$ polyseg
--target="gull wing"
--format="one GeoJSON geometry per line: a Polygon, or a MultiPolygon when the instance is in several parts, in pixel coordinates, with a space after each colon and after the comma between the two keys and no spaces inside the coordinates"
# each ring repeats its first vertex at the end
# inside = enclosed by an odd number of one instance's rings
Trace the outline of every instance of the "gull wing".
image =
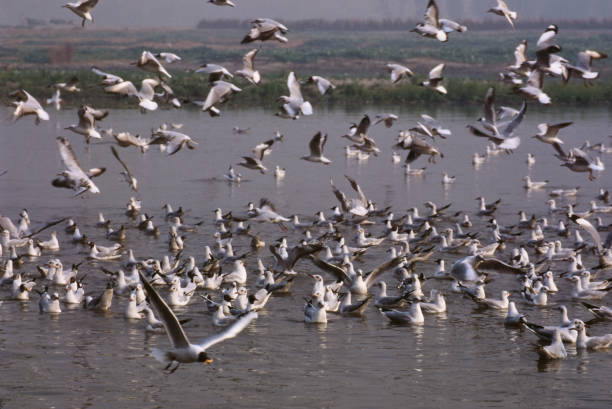
{"type": "Polygon", "coordinates": [[[254,147],[252,151],[254,156],[258,158],[261,162],[262,161],[266,151],[270,149],[274,142],[274,139],[270,139],[254,147]]]}
{"type": "Polygon", "coordinates": [[[509,137],[510,137],[516,128],[521,122],[522,121],[527,108],[527,104],[525,100],[524,100],[521,108],[517,116],[514,117],[508,124],[504,129],[502,133],[504,137],[508,138],[509,137]]]}
{"type": "Polygon", "coordinates": [[[71,147],[70,143],[63,137],[57,137],[58,144],[63,163],[69,171],[72,174],[80,179],[89,179],[87,175],[84,172],[79,164],[75,154],[71,147]]]}
{"type": "Polygon", "coordinates": [[[600,59],[607,58],[607,54],[600,52],[592,50],[586,50],[578,53],[578,67],[590,72],[593,59],[600,59]]]}
{"type": "Polygon", "coordinates": [[[298,245],[290,249],[288,258],[286,262],[287,264],[288,270],[292,270],[295,265],[299,259],[306,256],[317,252],[323,250],[323,244],[319,243],[315,244],[298,245]]]}
{"type": "Polygon", "coordinates": [[[243,56],[243,64],[245,69],[251,70],[255,71],[254,64],[254,59],[256,55],[259,51],[259,49],[253,49],[243,56]]]}
{"type": "Polygon", "coordinates": [[[116,75],[102,71],[98,68],[96,66],[92,66],[91,70],[96,74],[103,77],[103,83],[109,85],[122,82],[124,81],[122,78],[116,75]]]}
{"type": "Polygon", "coordinates": [[[427,6],[425,14],[425,20],[426,24],[429,24],[437,28],[440,28],[439,21],[439,13],[438,8],[434,0],[430,0],[427,6]]]}
{"type": "Polygon", "coordinates": [[[514,53],[515,61],[515,66],[517,67],[521,67],[523,63],[527,62],[526,54],[527,46],[527,42],[528,41],[524,40],[519,43],[515,49],[514,53]]]}
{"type": "Polygon", "coordinates": [[[151,285],[140,270],[139,273],[140,279],[147,294],[151,305],[160,317],[167,334],[171,343],[174,348],[187,348],[190,344],[188,339],[177,317],[155,289],[151,285]]]}
{"type": "Polygon", "coordinates": [[[495,136],[488,134],[475,127],[471,125],[467,125],[467,127],[474,136],[481,137],[489,138],[489,139],[493,138],[497,140],[501,138],[496,138],[495,136]]]}
{"type": "Polygon", "coordinates": [[[227,91],[227,87],[224,82],[218,80],[210,90],[204,103],[202,110],[205,111],[209,109],[220,101],[222,97],[227,91]]]}
{"type": "Polygon", "coordinates": [[[351,278],[349,277],[344,269],[336,265],[327,262],[314,255],[308,256],[314,264],[322,270],[332,274],[336,279],[336,280],[345,282],[345,284],[350,286],[352,282],[351,278]]]}
{"type": "Polygon", "coordinates": [[[10,218],[5,216],[0,216],[0,227],[4,230],[8,230],[11,236],[16,238],[19,237],[19,231],[10,218]]]}
{"type": "Polygon", "coordinates": [[[346,175],[345,176],[345,177],[349,182],[352,188],[358,193],[361,203],[364,207],[368,207],[368,202],[366,197],[365,195],[358,184],[357,184],[355,180],[350,177],[346,175]]]}
{"type": "Polygon", "coordinates": [[[474,265],[475,269],[493,270],[501,272],[522,274],[525,272],[522,268],[512,266],[498,259],[494,258],[487,258],[474,265]]]}
{"type": "Polygon", "coordinates": [[[87,112],[96,120],[101,120],[108,116],[109,112],[106,110],[98,110],[93,108],[89,106],[87,106],[87,112]]]}
{"type": "Polygon", "coordinates": [[[397,266],[405,259],[404,256],[398,256],[384,263],[377,267],[369,273],[367,277],[364,281],[367,288],[369,288],[376,278],[388,270],[393,268],[397,266]]]}
{"type": "Polygon", "coordinates": [[[88,12],[96,6],[98,2],[98,0],[85,0],[80,2],[78,6],[76,8],[83,12],[83,13],[87,13],[88,12]]]}
{"type": "Polygon", "coordinates": [[[343,211],[348,212],[350,209],[350,203],[345,194],[336,187],[334,183],[332,178],[330,178],[330,183],[334,194],[339,201],[343,209],[343,211]]]}
{"type": "Polygon", "coordinates": [[[119,162],[123,167],[127,176],[127,180],[129,185],[134,191],[138,191],[136,179],[131,172],[124,161],[120,158],[114,146],[111,146],[111,150],[113,154],[113,155],[119,162]]]}
{"type": "Polygon", "coordinates": [[[567,214],[568,218],[577,224],[585,230],[593,239],[600,253],[602,252],[602,245],[601,238],[597,230],[587,219],[580,217],[576,215],[571,215],[567,214]]]}
{"type": "Polygon", "coordinates": [[[552,125],[548,125],[547,134],[549,136],[553,136],[557,135],[560,129],[567,127],[573,124],[572,120],[569,122],[565,122],[552,125]]]}
{"type": "Polygon", "coordinates": [[[131,81],[122,81],[124,82],[119,82],[112,85],[107,86],[104,88],[105,92],[131,96],[138,96],[138,91],[134,85],[131,81]]]}
{"type": "Polygon", "coordinates": [[[445,65],[446,64],[442,63],[433,68],[429,73],[429,79],[432,80],[439,80],[443,79],[442,74],[445,65]]]}
{"type": "Polygon", "coordinates": [[[496,113],[494,104],[495,96],[495,87],[489,88],[485,97],[484,116],[487,122],[495,127],[496,121],[496,113]]]}
{"type": "Polygon", "coordinates": [[[325,143],[327,139],[327,134],[322,134],[319,130],[312,138],[309,144],[309,148],[312,156],[322,156],[325,143]]]}
{"type": "Polygon", "coordinates": [[[368,130],[370,126],[371,121],[368,115],[364,115],[364,116],[357,127],[355,134],[358,136],[365,135],[367,135],[368,130]]]}
{"type": "Polygon", "coordinates": [[[290,93],[290,98],[303,99],[299,83],[298,82],[293,71],[289,73],[287,83],[290,93]]]}
{"type": "Polygon", "coordinates": [[[247,313],[242,315],[231,324],[222,331],[208,337],[196,345],[205,350],[214,345],[225,340],[232,338],[239,334],[251,321],[258,317],[257,311],[251,311],[247,313]]]}

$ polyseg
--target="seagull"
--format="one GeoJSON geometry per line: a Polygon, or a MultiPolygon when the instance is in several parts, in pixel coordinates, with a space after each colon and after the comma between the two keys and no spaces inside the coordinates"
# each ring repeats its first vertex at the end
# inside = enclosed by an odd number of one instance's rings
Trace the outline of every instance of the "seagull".
{"type": "Polygon", "coordinates": [[[124,81],[123,78],[120,77],[116,75],[102,71],[98,68],[96,66],[92,66],[91,70],[97,75],[101,76],[102,80],[101,85],[106,85],[104,86],[112,85],[120,83],[124,81]]]}
{"type": "Polygon", "coordinates": [[[251,21],[252,27],[248,34],[242,39],[241,44],[249,43],[258,40],[262,42],[268,40],[276,40],[282,43],[288,42],[288,39],[282,35],[288,33],[288,28],[282,24],[274,20],[267,18],[259,18],[251,21]]]}
{"type": "Polygon", "coordinates": [[[218,6],[224,6],[235,7],[235,4],[229,0],[209,0],[208,3],[211,3],[218,6]]]}
{"type": "Polygon", "coordinates": [[[591,304],[588,303],[583,301],[582,303],[596,318],[608,320],[612,320],[612,308],[603,305],[599,306],[591,304]]]}
{"type": "Polygon", "coordinates": [[[441,125],[439,121],[430,116],[426,114],[422,114],[421,117],[424,121],[424,125],[418,122],[420,128],[427,128],[428,132],[428,135],[431,134],[431,136],[438,136],[445,139],[453,133],[449,129],[445,128],[441,125]]]}
{"type": "Polygon", "coordinates": [[[169,365],[164,369],[170,369],[175,362],[176,366],[169,372],[174,372],[178,367],[182,363],[202,362],[208,364],[213,360],[207,355],[206,350],[212,346],[227,339],[232,338],[239,334],[249,323],[257,317],[257,313],[253,311],[245,314],[241,316],[224,330],[207,338],[198,344],[194,344],[190,343],[179,321],[174,313],[141,272],[139,272],[140,278],[149,299],[150,304],[160,318],[168,335],[171,345],[171,349],[164,351],[157,349],[152,349],[152,355],[158,360],[169,365]]]}
{"type": "Polygon", "coordinates": [[[273,144],[274,140],[272,139],[256,146],[253,150],[253,156],[242,156],[244,162],[238,163],[238,165],[251,169],[255,170],[259,170],[264,175],[267,169],[263,164],[263,159],[272,144],[273,144]]]}
{"type": "Polygon", "coordinates": [[[56,83],[49,86],[54,88],[57,90],[62,90],[68,92],[74,93],[82,91],[81,90],[81,89],[77,87],[77,85],[79,81],[77,77],[73,76],[68,82],[56,83]]]}
{"type": "Polygon", "coordinates": [[[242,179],[242,175],[240,173],[236,173],[231,165],[230,164],[227,174],[224,174],[224,178],[229,182],[231,183],[235,183],[239,184],[240,183],[242,179]]]}
{"type": "Polygon", "coordinates": [[[358,216],[363,217],[368,215],[368,201],[360,186],[356,182],[355,180],[346,175],[344,176],[349,182],[354,191],[358,194],[358,198],[354,198],[348,199],[345,194],[336,187],[333,181],[333,178],[330,178],[330,183],[334,194],[340,203],[344,212],[349,213],[354,216],[358,216]]]}
{"type": "Polygon", "coordinates": [[[141,87],[140,91],[136,89],[135,85],[130,81],[124,81],[109,85],[104,88],[105,92],[129,96],[133,96],[138,98],[140,107],[147,110],[157,110],[158,104],[153,100],[155,96],[155,88],[162,82],[158,79],[146,78],[141,81],[141,87]]]}
{"type": "Polygon", "coordinates": [[[397,119],[398,121],[398,116],[394,114],[390,113],[384,113],[376,115],[374,125],[381,123],[381,122],[384,123],[387,128],[390,128],[397,119]]]}
{"type": "Polygon", "coordinates": [[[60,177],[53,180],[53,185],[57,187],[65,187],[70,188],[76,191],[75,196],[79,195],[88,191],[91,193],[100,193],[99,188],[92,182],[90,178],[102,174],[106,168],[96,169],[91,169],[87,174],[82,170],[72,149],[69,142],[64,137],[57,137],[60,154],[64,165],[67,169],[59,174],[60,177]]]}
{"type": "Polygon", "coordinates": [[[82,27],[85,27],[85,22],[89,21],[93,22],[93,17],[91,11],[97,4],[99,0],[82,0],[72,3],[67,3],[62,6],[63,8],[67,8],[77,15],[82,18],[82,27]]]}
{"type": "Polygon", "coordinates": [[[137,192],[138,190],[138,182],[129,169],[126,164],[119,156],[117,151],[114,146],[111,146],[111,150],[113,155],[119,162],[123,166],[124,170],[121,173],[131,189],[137,192]]]}
{"type": "Polygon", "coordinates": [[[244,78],[252,84],[256,85],[260,83],[261,77],[259,71],[255,70],[254,59],[259,50],[260,49],[253,49],[243,56],[243,68],[235,72],[235,74],[244,78]]]}
{"type": "Polygon", "coordinates": [[[561,335],[561,331],[557,328],[555,328],[552,335],[552,341],[550,345],[539,347],[538,351],[543,358],[550,359],[564,359],[568,356],[562,340],[561,335]]]}
{"type": "Polygon", "coordinates": [[[504,0],[497,0],[497,6],[488,10],[488,12],[504,17],[505,17],[512,27],[515,28],[514,22],[518,17],[518,13],[515,11],[511,11],[507,5],[504,0]]]}
{"type": "Polygon", "coordinates": [[[169,78],[173,78],[166,70],[156,57],[150,51],[144,50],[141,54],[140,58],[134,63],[131,64],[135,65],[145,71],[154,73],[158,75],[161,81],[161,76],[163,75],[169,78]]]}
{"type": "Polygon", "coordinates": [[[564,162],[561,165],[575,172],[589,172],[589,180],[594,181],[596,177],[593,172],[597,171],[598,172],[602,171],[606,168],[600,158],[593,159],[585,152],[578,148],[572,148],[566,158],[562,158],[564,162]]]}
{"type": "MultiPolygon", "coordinates": [[[[518,115],[510,121],[500,133],[497,130],[496,124],[491,127],[494,129],[493,133],[488,133],[480,130],[471,125],[467,125],[468,128],[473,135],[480,137],[486,137],[498,146],[498,148],[508,150],[506,151],[511,151],[517,148],[520,143],[520,137],[516,136],[512,136],[515,129],[522,121],[527,108],[527,103],[523,100],[523,105],[518,115]]],[[[489,129],[491,129],[490,125],[489,129]]]]}
{"type": "Polygon", "coordinates": [[[293,71],[288,74],[287,84],[290,94],[289,96],[282,96],[278,99],[284,103],[281,107],[281,112],[277,113],[277,116],[285,117],[295,119],[299,118],[299,114],[306,115],[312,115],[313,111],[310,102],[304,100],[301,92],[300,85],[295,76],[293,71]]]}
{"type": "Polygon", "coordinates": [[[112,133],[112,137],[113,136],[120,147],[125,147],[134,146],[139,148],[142,154],[148,150],[150,141],[144,138],[139,135],[134,136],[129,132],[120,132],[118,133],[112,133]]]}
{"type": "Polygon", "coordinates": [[[437,5],[434,0],[429,0],[425,14],[425,22],[417,24],[415,28],[411,30],[424,37],[437,39],[442,42],[448,41],[448,36],[446,32],[443,28],[439,20],[439,11],[437,5]]]}
{"type": "Polygon", "coordinates": [[[378,309],[382,314],[393,323],[404,324],[424,324],[424,317],[421,309],[421,305],[418,301],[414,303],[413,302],[409,311],[401,311],[393,309],[388,310],[382,309],[378,309]]]}
{"type": "Polygon", "coordinates": [[[61,104],[65,102],[64,101],[61,97],[60,90],[56,89],[52,97],[47,99],[46,101],[46,105],[53,104],[55,108],[57,111],[61,110],[61,104]]]}
{"type": "Polygon", "coordinates": [[[370,124],[370,120],[369,115],[365,114],[358,125],[353,123],[349,129],[349,133],[341,136],[348,139],[356,143],[363,143],[366,136],[367,138],[367,134],[370,124]]]}
{"type": "Polygon", "coordinates": [[[537,100],[540,103],[546,105],[551,104],[551,99],[546,93],[542,91],[543,81],[543,72],[539,69],[535,69],[530,73],[528,80],[527,85],[516,89],[516,92],[526,98],[537,100]]]}
{"type": "Polygon", "coordinates": [[[353,294],[365,295],[368,293],[368,289],[374,284],[375,279],[385,272],[396,267],[406,260],[404,256],[398,256],[385,262],[374,269],[364,277],[363,273],[359,268],[356,275],[350,276],[347,269],[327,262],[315,256],[311,256],[310,258],[317,267],[334,275],[337,280],[343,281],[353,294]]]}
{"type": "Polygon", "coordinates": [[[328,165],[332,162],[323,155],[324,146],[327,140],[327,134],[323,134],[319,131],[314,135],[309,143],[310,155],[301,157],[301,159],[312,162],[318,162],[328,165]]]}
{"type": "Polygon", "coordinates": [[[207,112],[208,110],[210,117],[219,116],[221,112],[214,106],[225,102],[229,99],[232,94],[242,91],[241,89],[234,85],[230,83],[220,80],[214,82],[212,88],[210,89],[206,99],[202,107],[202,111],[207,112]]]}
{"type": "Polygon", "coordinates": [[[585,50],[578,53],[578,61],[577,65],[567,65],[570,75],[583,79],[586,87],[592,85],[591,81],[599,77],[599,73],[592,71],[591,65],[593,60],[603,59],[607,58],[607,54],[598,51],[590,50],[585,50]]]}
{"type": "Polygon", "coordinates": [[[524,187],[525,189],[530,190],[535,190],[544,188],[548,183],[548,180],[542,181],[532,181],[529,175],[528,175],[523,178],[524,183],[525,181],[524,187]]]}
{"type": "Polygon", "coordinates": [[[428,76],[428,80],[424,81],[420,85],[437,92],[442,95],[447,94],[447,90],[441,83],[443,79],[442,74],[445,64],[442,63],[436,66],[429,72],[428,76]]]}
{"type": "Polygon", "coordinates": [[[390,63],[386,65],[387,70],[390,74],[392,83],[394,84],[398,82],[403,78],[406,77],[406,78],[411,77],[415,74],[408,68],[404,66],[399,64],[390,63]]]}
{"type": "Polygon", "coordinates": [[[174,53],[166,52],[155,53],[155,57],[163,59],[165,62],[170,64],[182,60],[181,57],[174,53]]]}
{"type": "Polygon", "coordinates": [[[12,115],[12,120],[16,121],[20,118],[27,115],[35,115],[36,117],[35,122],[37,126],[41,120],[45,121],[49,120],[49,114],[44,110],[39,102],[31,95],[27,91],[23,90],[16,91],[10,94],[10,96],[15,98],[18,100],[11,103],[16,107],[12,115]]]}
{"type": "Polygon", "coordinates": [[[165,145],[166,153],[169,156],[174,154],[179,151],[182,147],[186,145],[188,149],[193,150],[198,143],[189,136],[180,132],[162,129],[160,128],[152,132],[152,138],[149,144],[160,144],[165,145]]]}
{"type": "Polygon", "coordinates": [[[608,348],[612,345],[612,334],[608,334],[600,336],[588,336],[586,333],[586,327],[584,322],[580,320],[575,320],[574,328],[578,331],[578,337],[576,343],[576,347],[579,349],[590,349],[592,350],[608,348]]]}
{"type": "Polygon", "coordinates": [[[90,143],[91,138],[102,139],[102,137],[96,129],[96,121],[102,120],[108,116],[108,111],[95,109],[87,105],[82,105],[78,111],[78,115],[79,121],[77,125],[71,125],[65,128],[66,129],[86,137],[86,144],[90,143]]]}
{"type": "Polygon", "coordinates": [[[229,79],[233,78],[233,74],[232,74],[224,67],[217,64],[207,63],[202,65],[197,69],[196,68],[195,73],[203,73],[209,75],[208,80],[209,84],[213,84],[217,81],[225,79],[229,79]]]}
{"type": "Polygon", "coordinates": [[[307,83],[313,83],[316,85],[318,92],[319,90],[320,95],[325,95],[330,89],[332,90],[336,89],[336,85],[332,84],[331,81],[330,81],[323,77],[314,75],[315,76],[311,76],[307,79],[307,83]]]}
{"type": "Polygon", "coordinates": [[[573,124],[574,123],[570,121],[551,125],[547,123],[540,123],[538,126],[538,133],[531,138],[535,138],[544,143],[551,144],[559,154],[559,155],[564,158],[568,156],[563,150],[560,145],[564,143],[561,139],[557,136],[560,130],[573,124]]]}

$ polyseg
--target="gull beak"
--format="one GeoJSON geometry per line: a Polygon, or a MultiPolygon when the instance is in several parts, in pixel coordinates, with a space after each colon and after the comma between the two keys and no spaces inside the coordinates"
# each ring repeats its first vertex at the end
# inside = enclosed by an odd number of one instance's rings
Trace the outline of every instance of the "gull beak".
{"type": "Polygon", "coordinates": [[[213,361],[213,359],[209,357],[209,358],[206,359],[203,364],[208,365],[206,364],[211,364],[213,361]]]}

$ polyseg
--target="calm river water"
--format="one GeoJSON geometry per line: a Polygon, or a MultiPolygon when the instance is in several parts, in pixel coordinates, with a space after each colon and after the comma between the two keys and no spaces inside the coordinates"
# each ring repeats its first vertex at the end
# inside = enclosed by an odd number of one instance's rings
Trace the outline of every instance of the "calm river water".
{"type": "MultiPolygon", "coordinates": [[[[354,196],[343,175],[353,176],[378,207],[392,206],[397,218],[416,205],[425,213],[424,202],[452,203],[451,210],[470,214],[483,242],[492,242],[484,220],[476,217],[477,196],[503,200],[496,217],[501,225],[517,223],[519,210],[549,218],[551,224],[564,217],[547,213],[547,190],[526,192],[521,178],[548,179],[553,189],[580,186],[576,209],[585,211],[601,187],[612,188],[608,169],[593,182],[560,166],[552,148],[531,138],[540,122],[574,121],[574,125],[560,132],[568,147],[610,140],[611,116],[608,110],[554,109],[528,112],[517,132],[523,142],[513,154],[492,157],[476,169],[471,162],[473,152],[483,153],[487,141],[471,136],[465,127],[481,115],[480,110],[395,110],[401,119],[390,129],[378,124],[369,130],[383,152],[364,161],[345,158],[343,133],[365,113],[381,113],[372,106],[353,111],[317,109],[315,115],[294,121],[277,118],[268,110],[226,110],[215,120],[197,111],[163,111],[142,115],[134,110],[113,110],[100,126],[147,135],[163,122],[184,123],[182,130],[200,144],[195,151],[184,149],[168,158],[154,147],[144,155],[134,148],[118,150],[139,181],[143,210],[154,215],[162,233],[159,239],[147,238],[123,212],[132,193],[119,175],[121,169],[110,153],[110,137],[85,149],[83,137],[62,129],[77,121],[76,110],[51,112],[51,120],[36,127],[30,118],[0,122],[0,168],[9,172],[0,177],[0,213],[16,220],[21,209],[27,207],[35,227],[61,217],[74,217],[85,234],[107,245],[102,229],[94,227],[100,211],[116,226],[130,226],[125,246],[133,249],[137,257],[161,257],[169,251],[161,206],[166,203],[187,209],[186,223],[205,221],[197,233],[187,234],[185,253],[201,261],[204,245],[214,245],[214,208],[244,216],[247,202],[269,197],[282,215],[299,214],[303,220],[312,220],[315,212],[338,204],[329,186],[329,177],[350,197],[354,196]],[[446,157],[430,165],[423,156],[412,167],[428,166],[423,177],[406,177],[400,164],[391,163],[391,148],[400,129],[411,128],[425,111],[436,117],[454,133],[446,140],[435,141],[446,157]],[[50,181],[62,168],[55,136],[68,136],[83,167],[106,166],[107,172],[96,180],[102,194],[73,198],[70,190],[52,188],[50,181]],[[286,135],[263,161],[269,169],[266,175],[236,166],[245,179],[240,185],[228,185],[222,175],[256,144],[273,137],[275,129],[286,135]],[[318,130],[329,133],[325,153],[333,162],[328,167],[298,159],[308,153],[308,141],[318,130]],[[272,174],[275,164],[287,169],[286,178],[278,183],[272,174]],[[443,170],[456,177],[456,182],[445,188],[441,183],[443,170]],[[527,152],[535,153],[536,163],[530,169],[526,163],[527,152]],[[251,128],[247,134],[233,134],[232,127],[251,128]]],[[[228,408],[286,407],[355,408],[392,407],[464,408],[485,407],[604,408],[612,406],[611,382],[612,351],[579,353],[570,345],[567,360],[549,363],[539,361],[536,336],[523,330],[503,328],[503,314],[476,309],[470,300],[447,291],[448,313],[439,316],[427,315],[424,326],[391,326],[372,305],[360,319],[331,315],[327,325],[310,325],[303,323],[303,300],[311,291],[312,279],[300,274],[289,297],[274,297],[259,317],[240,336],[211,348],[212,366],[183,365],[170,376],[150,354],[151,348],[169,346],[166,335],[145,335],[144,323],[123,318],[126,297],[115,297],[111,313],[104,315],[69,307],[56,317],[38,313],[38,294],[33,294],[29,302],[12,301],[8,286],[0,291],[0,407],[228,408]]],[[[496,298],[506,288],[530,321],[546,324],[558,322],[557,304],[568,305],[570,318],[591,319],[590,313],[570,296],[570,283],[559,278],[560,292],[550,298],[551,307],[530,307],[521,300],[517,278],[494,274],[486,294],[496,298]]],[[[71,243],[61,224],[56,227],[63,249],[29,261],[18,270],[31,275],[52,256],[61,257],[65,266],[84,259],[88,251],[71,243]]],[[[201,298],[194,296],[188,308],[178,309],[180,316],[193,319],[184,327],[193,342],[215,331],[201,298]]],[[[98,294],[107,281],[100,264],[85,262],[79,271],[87,275],[86,290],[98,294]]],[[[294,246],[302,233],[281,231],[276,225],[253,224],[268,244],[284,234],[294,246]]],[[[269,250],[248,256],[249,288],[254,288],[257,256],[270,266],[273,261],[269,250]]],[[[366,272],[387,258],[384,249],[369,251],[362,264],[366,272]]],[[[612,332],[612,323],[596,323],[588,331],[596,335],[612,332]]],[[[319,272],[311,263],[302,260],[295,268],[301,272],[319,272]]],[[[249,241],[242,237],[233,240],[238,253],[248,250],[249,241]]],[[[448,282],[428,280],[424,288],[448,289],[448,282]]],[[[434,262],[418,267],[425,275],[435,272],[434,262]]],[[[374,235],[382,234],[382,222],[367,229],[374,235]]],[[[592,254],[583,255],[586,266],[597,264],[592,254]]],[[[564,262],[552,265],[556,275],[564,271],[564,262]]],[[[389,274],[382,277],[393,288],[396,280],[389,274]]],[[[448,267],[458,255],[435,255],[445,257],[448,267]]],[[[103,265],[111,270],[119,267],[119,261],[103,265]]],[[[507,260],[512,244],[499,257],[507,260]]],[[[347,227],[344,234],[352,240],[353,232],[347,227]]],[[[563,242],[572,245],[573,236],[563,242]]]]}

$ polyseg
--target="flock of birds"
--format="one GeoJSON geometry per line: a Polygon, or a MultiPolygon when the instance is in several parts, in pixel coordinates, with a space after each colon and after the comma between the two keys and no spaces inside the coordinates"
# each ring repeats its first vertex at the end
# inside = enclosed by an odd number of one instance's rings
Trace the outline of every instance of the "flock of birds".
{"type": "MultiPolygon", "coordinates": [[[[171,348],[152,352],[173,373],[181,363],[212,362],[207,349],[242,332],[274,295],[288,293],[297,275],[296,265],[307,271],[314,284],[303,307],[305,323],[326,324],[329,314],[360,317],[372,303],[390,323],[422,325],[427,315],[446,312],[446,296],[459,294],[479,308],[504,312],[504,324],[529,330],[544,342],[538,350],[544,358],[561,359],[567,356],[564,343],[576,344],[577,348],[598,349],[612,346],[612,335],[587,335],[587,325],[595,329],[599,321],[612,319],[612,307],[594,304],[612,291],[612,282],[595,276],[612,268],[612,232],[602,239],[601,232],[612,230],[601,218],[612,212],[609,192],[602,188],[587,212],[558,208],[553,197],[542,214],[522,215],[514,226],[503,226],[494,219],[501,200],[489,203],[482,196],[475,211],[449,212],[449,207],[427,202],[427,215],[421,215],[417,207],[398,217],[390,208],[380,209],[366,195],[355,179],[345,176],[356,197],[345,194],[330,178],[331,193],[339,200],[330,215],[318,210],[313,221],[301,222],[298,215],[282,216],[268,200],[249,204],[244,214],[238,216],[215,209],[215,232],[201,259],[183,256],[184,248],[203,223],[186,224],[184,209],[164,205],[166,224],[154,225],[153,216],[133,197],[124,211],[132,220],[116,228],[100,213],[96,231],[81,232],[76,220],[61,219],[34,229],[25,209],[16,224],[8,216],[0,216],[2,261],[0,282],[7,299],[29,302],[31,291],[38,291],[40,312],[60,315],[64,304],[81,304],[88,310],[109,311],[116,296],[126,297],[125,318],[146,321],[146,332],[167,333],[171,348]],[[560,304],[561,322],[557,325],[534,323],[518,311],[521,304],[547,306],[549,297],[559,293],[563,277],[571,282],[571,299],[580,301],[596,318],[589,323],[569,318],[567,308],[560,304]],[[189,341],[182,323],[171,307],[190,305],[200,309],[202,298],[215,326],[225,328],[195,345],[189,341]],[[160,237],[160,228],[168,230],[168,255],[140,260],[123,245],[127,234],[160,237]],[[63,248],[74,245],[88,247],[87,272],[82,271],[80,262],[65,270],[60,257],[63,248]],[[255,223],[277,223],[284,234],[267,245],[274,262],[266,266],[260,252],[267,247],[255,223]],[[503,272],[517,276],[515,288],[502,290],[500,299],[486,295],[486,284],[503,272]],[[99,267],[108,275],[108,285],[102,292],[85,291],[86,277],[99,267]],[[365,272],[365,259],[384,250],[390,254],[379,266],[365,272]],[[66,236],[60,239],[54,230],[47,241],[38,238],[57,224],[63,224],[66,236]],[[438,280],[449,280],[449,290],[433,285],[428,298],[422,288],[438,280]],[[240,240],[251,250],[238,256],[233,247],[240,240]],[[587,269],[581,259],[592,255],[599,263],[587,269]],[[395,294],[388,293],[387,280],[395,279],[395,294]],[[257,274],[254,267],[246,263],[257,258],[257,274]],[[100,244],[105,238],[115,244],[100,244]],[[511,291],[521,295],[511,300],[511,291]],[[39,261],[49,255],[47,264],[39,261]]],[[[542,89],[543,77],[580,78],[589,86],[599,75],[592,69],[591,61],[607,57],[601,52],[586,50],[579,54],[576,66],[559,55],[561,48],[556,41],[558,27],[551,24],[541,35],[536,46],[536,60],[527,60],[525,40],[515,49],[515,62],[499,76],[525,98],[520,108],[495,107],[495,88],[489,89],[484,100],[484,115],[468,128],[473,135],[489,139],[487,154],[511,153],[519,147],[520,137],[515,134],[531,103],[551,104],[551,100],[542,89]]],[[[84,137],[87,144],[111,134],[117,144],[110,148],[129,187],[137,193],[140,184],[116,148],[137,147],[144,155],[153,144],[170,156],[185,148],[196,149],[198,142],[180,131],[182,124],[163,125],[153,130],[150,138],[99,128],[99,123],[108,117],[108,112],[85,104],[78,109],[78,123],[65,128],[84,137]]],[[[140,89],[119,76],[93,67],[106,92],[134,98],[141,111],[156,111],[160,102],[178,108],[185,102],[175,95],[168,82],[173,77],[163,64],[181,60],[175,53],[143,51],[135,66],[157,76],[142,80],[140,89]]],[[[407,151],[405,162],[406,175],[419,175],[423,170],[409,167],[423,154],[432,162],[445,156],[434,144],[436,138],[449,138],[453,132],[425,113],[415,127],[399,132],[391,160],[401,162],[400,150],[407,151]]],[[[237,75],[254,87],[263,80],[253,61],[261,48],[245,54],[243,68],[233,74],[221,65],[208,63],[193,71],[208,75],[211,88],[205,101],[195,102],[213,117],[221,114],[218,106],[242,90],[229,81],[237,75]]],[[[591,181],[605,168],[601,159],[586,152],[610,154],[612,149],[602,144],[565,149],[559,134],[573,122],[554,124],[541,123],[534,138],[553,147],[562,165],[575,172],[587,172],[591,181]]],[[[54,187],[73,189],[76,195],[101,193],[92,179],[106,172],[104,167],[83,170],[67,138],[57,136],[59,152],[66,169],[51,181],[54,187]]],[[[322,96],[336,87],[322,76],[311,76],[302,84],[291,71],[287,80],[289,96],[280,96],[279,117],[295,119],[313,113],[313,106],[302,97],[301,86],[313,82],[322,96]]],[[[412,30],[423,37],[446,42],[452,32],[464,33],[468,28],[452,20],[440,18],[435,0],[429,0],[424,20],[412,30]]],[[[369,134],[371,119],[366,115],[342,136],[353,143],[345,149],[346,156],[367,157],[382,152],[369,134]]],[[[257,18],[242,43],[271,40],[286,43],[287,26],[268,18],[257,18]]],[[[51,118],[36,98],[23,89],[12,94],[15,98],[13,120],[33,114],[37,123],[51,118]]],[[[239,166],[265,173],[264,160],[272,145],[284,137],[278,131],[273,138],[257,145],[239,166]]],[[[332,162],[323,155],[328,134],[318,131],[309,142],[309,153],[300,159],[323,164],[332,162]]],[[[438,64],[420,85],[443,95],[448,92],[443,84],[444,64],[438,64]]],[[[98,0],[84,0],[63,5],[84,20],[93,22],[92,11],[98,0]]],[[[54,95],[46,101],[61,109],[61,92],[80,92],[76,77],[65,83],[54,84],[54,95]]],[[[393,83],[414,75],[408,67],[395,63],[386,65],[393,83]]],[[[514,29],[518,15],[501,0],[489,12],[505,17],[514,29]]],[[[391,113],[378,114],[374,123],[392,127],[399,117],[391,113]]],[[[577,189],[551,189],[549,195],[571,200],[578,193],[577,189]]],[[[230,183],[239,184],[242,177],[231,165],[224,177],[230,183]]],[[[525,178],[525,189],[546,189],[546,182],[525,178]]],[[[213,5],[235,7],[229,0],[209,0],[213,5]]],[[[287,170],[275,167],[275,178],[283,178],[287,170]]],[[[442,183],[452,184],[455,179],[444,172],[442,183]]],[[[474,153],[475,167],[487,158],[474,153]]],[[[235,133],[248,133],[248,129],[236,128],[235,133]]]]}

